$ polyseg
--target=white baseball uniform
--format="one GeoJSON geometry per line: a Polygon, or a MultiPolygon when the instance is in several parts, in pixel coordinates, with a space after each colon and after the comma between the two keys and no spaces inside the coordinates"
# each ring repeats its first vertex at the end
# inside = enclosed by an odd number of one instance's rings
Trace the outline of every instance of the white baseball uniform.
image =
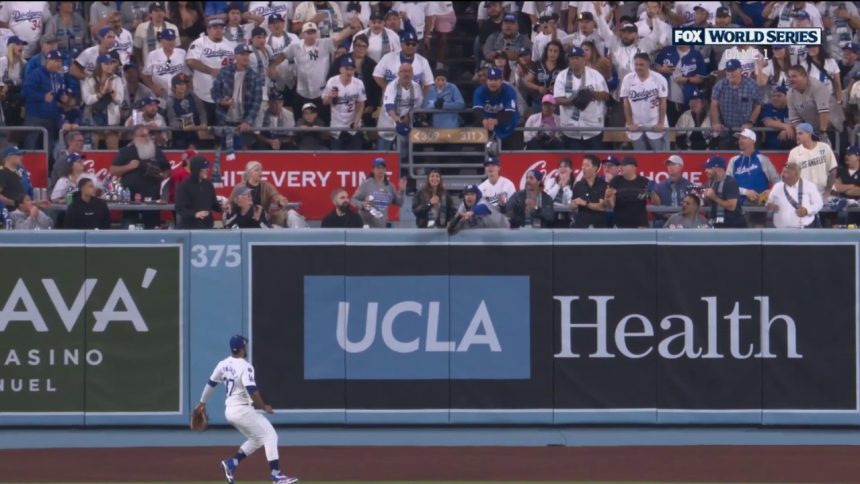
{"type": "MultiPolygon", "coordinates": [[[[236,43],[228,40],[226,38],[219,42],[214,42],[208,36],[204,35],[192,42],[186,56],[186,62],[193,59],[198,60],[208,67],[216,69],[220,69],[229,65],[233,60],[236,43]]],[[[201,100],[208,103],[213,103],[211,95],[211,90],[214,80],[212,76],[201,71],[198,71],[193,73],[192,84],[194,94],[201,100]]]]}
{"type": "MultiPolygon", "coordinates": [[[[226,387],[225,414],[227,421],[249,439],[241,445],[240,449],[245,455],[249,456],[259,448],[264,446],[268,462],[279,459],[277,434],[269,420],[255,410],[251,396],[256,390],[256,385],[253,366],[243,358],[231,356],[219,362],[210,377],[208,385],[213,387],[220,383],[224,383],[226,387]]],[[[205,401],[205,395],[200,401],[205,401]]]]}
{"type": "Polygon", "coordinates": [[[29,44],[24,47],[23,58],[28,58],[35,53],[38,46],[38,41],[42,31],[43,25],[50,18],[51,14],[48,1],[5,1],[0,10],[0,21],[6,22],[13,33],[29,44]]]}
{"type": "Polygon", "coordinates": [[[506,201],[510,199],[516,191],[516,189],[512,181],[501,175],[495,184],[492,184],[489,179],[483,181],[478,187],[482,193],[482,201],[489,205],[498,207],[499,203],[499,194],[504,193],[506,201]]]}

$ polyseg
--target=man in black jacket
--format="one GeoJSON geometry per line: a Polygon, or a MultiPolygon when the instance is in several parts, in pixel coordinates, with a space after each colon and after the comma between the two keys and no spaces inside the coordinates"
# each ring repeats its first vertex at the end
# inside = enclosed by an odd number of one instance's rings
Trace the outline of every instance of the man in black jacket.
{"type": "Polygon", "coordinates": [[[209,162],[201,155],[196,155],[189,160],[191,176],[177,188],[175,209],[179,218],[178,229],[213,229],[214,222],[212,212],[222,212],[222,208],[217,199],[214,185],[208,179],[209,162]]]}
{"type": "Polygon", "coordinates": [[[543,172],[536,170],[532,170],[527,173],[526,182],[526,189],[516,192],[507,202],[506,209],[512,228],[521,227],[552,227],[554,219],[552,198],[543,191],[543,172]]]}
{"type": "Polygon", "coordinates": [[[362,228],[364,224],[360,215],[353,211],[350,206],[350,199],[345,189],[341,188],[336,188],[332,194],[332,199],[335,209],[324,217],[321,223],[321,228],[362,228]]]}
{"type": "MultiPolygon", "coordinates": [[[[170,165],[163,152],[155,143],[150,134],[149,128],[140,124],[134,128],[132,142],[120,149],[112,163],[111,170],[111,175],[121,177],[121,183],[130,190],[133,199],[139,198],[143,201],[148,198],[157,201],[160,197],[162,179],[170,173],[170,165]]],[[[156,211],[127,211],[123,213],[124,225],[143,223],[148,228],[156,228],[160,221],[160,214],[156,211]]]]}
{"type": "Polygon", "coordinates": [[[94,183],[90,178],[81,178],[78,183],[78,190],[73,196],[73,200],[67,209],[64,220],[64,228],[84,230],[101,229],[106,230],[111,228],[111,220],[109,210],[105,201],[95,196],[96,190],[94,183]]]}

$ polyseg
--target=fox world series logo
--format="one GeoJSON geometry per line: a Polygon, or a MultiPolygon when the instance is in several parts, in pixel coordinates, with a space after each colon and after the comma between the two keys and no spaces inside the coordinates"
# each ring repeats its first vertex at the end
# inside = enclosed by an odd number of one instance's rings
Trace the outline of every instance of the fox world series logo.
{"type": "Polygon", "coordinates": [[[672,37],[673,45],[702,46],[735,45],[820,45],[823,37],[822,29],[818,28],[674,28],[672,37]]]}

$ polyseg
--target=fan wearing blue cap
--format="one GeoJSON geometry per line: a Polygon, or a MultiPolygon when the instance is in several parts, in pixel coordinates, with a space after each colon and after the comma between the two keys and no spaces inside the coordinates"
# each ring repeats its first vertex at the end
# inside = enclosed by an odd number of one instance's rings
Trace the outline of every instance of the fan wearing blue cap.
{"type": "Polygon", "coordinates": [[[478,186],[471,184],[465,187],[463,191],[463,200],[454,217],[448,225],[448,232],[451,236],[463,229],[492,228],[510,228],[510,223],[506,217],[497,209],[485,203],[482,199],[482,191],[478,186]]]}
{"type": "Polygon", "coordinates": [[[497,52],[503,52],[509,61],[516,61],[520,49],[525,48],[529,51],[531,51],[532,44],[528,36],[519,33],[519,26],[517,17],[513,14],[506,14],[502,17],[501,28],[490,35],[487,38],[482,47],[482,52],[485,60],[492,63],[497,52]]]}
{"type": "Polygon", "coordinates": [[[835,156],[829,144],[820,140],[820,135],[816,133],[812,125],[808,123],[800,123],[795,128],[796,138],[798,145],[789,152],[788,160],[797,162],[801,169],[800,174],[803,179],[811,181],[816,185],[823,198],[828,197],[833,184],[837,165],[835,156]]]}
{"type": "Polygon", "coordinates": [[[506,211],[510,217],[510,224],[512,228],[523,227],[545,228],[552,227],[554,222],[553,199],[543,191],[544,185],[543,181],[545,174],[542,170],[533,169],[526,173],[525,188],[517,192],[511,197],[506,206],[506,211]]]}
{"type": "MultiPolygon", "coordinates": [[[[220,125],[225,125],[238,127],[241,133],[248,132],[254,125],[261,110],[262,94],[265,84],[265,78],[249,67],[251,62],[250,56],[252,48],[248,45],[240,44],[234,47],[234,62],[220,70],[214,80],[211,92],[212,99],[216,102],[216,122],[220,125]],[[241,84],[236,81],[241,78],[241,84]]],[[[234,149],[240,149],[243,145],[244,141],[241,136],[235,136],[234,141],[234,149]]]]}
{"type": "Polygon", "coordinates": [[[340,59],[339,75],[330,78],[326,83],[322,93],[322,104],[331,106],[331,119],[330,126],[349,129],[350,131],[332,133],[332,150],[339,150],[360,151],[364,145],[364,138],[362,133],[357,131],[361,126],[367,95],[363,81],[355,77],[355,60],[349,56],[345,56],[340,59]]]}
{"type": "MultiPolygon", "coordinates": [[[[754,126],[758,121],[762,103],[762,90],[752,78],[744,75],[744,64],[736,58],[731,58],[723,64],[727,76],[716,83],[711,93],[711,126],[721,148],[730,149],[735,146],[731,136],[732,130],[747,128],[754,126]]],[[[754,70],[755,59],[748,53],[738,53],[732,55],[743,55],[750,58],[751,65],[754,70]]],[[[724,60],[729,56],[730,50],[724,54],[724,60]]]]}
{"type": "Polygon", "coordinates": [[[389,181],[386,160],[380,156],[372,160],[370,175],[361,184],[351,200],[353,206],[358,210],[365,224],[371,228],[385,228],[389,226],[388,219],[388,213],[390,205],[402,206],[405,191],[407,184],[407,177],[401,177],[396,190],[389,181]]]}
{"type": "MultiPolygon", "coordinates": [[[[37,126],[46,128],[48,135],[48,146],[53,146],[59,132],[58,119],[60,112],[58,101],[60,92],[65,86],[63,74],[63,56],[59,51],[53,50],[44,55],[44,65],[38,67],[26,75],[21,91],[24,96],[25,119],[24,124],[28,126],[37,126]]],[[[40,148],[41,133],[37,131],[27,132],[23,145],[25,149],[35,149],[40,148]]]]}
{"type": "Polygon", "coordinates": [[[708,178],[708,186],[703,193],[703,201],[709,205],[710,223],[714,228],[746,228],[747,222],[743,215],[740,201],[741,197],[739,187],[735,179],[726,173],[727,163],[722,156],[711,156],[704,165],[708,178]]]}
{"type": "Polygon", "coordinates": [[[600,72],[586,65],[583,48],[573,47],[568,51],[568,67],[559,73],[554,84],[554,98],[560,107],[560,119],[563,126],[595,128],[595,131],[577,131],[563,132],[562,137],[566,147],[572,150],[594,150],[602,148],[602,131],[606,109],[605,102],[609,97],[609,90],[604,77],[600,72]]]}
{"type": "Polygon", "coordinates": [[[98,31],[96,38],[97,44],[83,50],[70,66],[69,73],[76,78],[83,82],[87,77],[92,76],[96,68],[98,57],[101,55],[110,54],[117,45],[117,35],[111,26],[105,26],[98,31]]]}
{"type": "Polygon", "coordinates": [[[228,483],[235,482],[235,473],[240,462],[263,446],[270,470],[270,476],[273,484],[293,484],[299,479],[284,475],[279,466],[278,435],[266,417],[254,408],[273,414],[272,406],[266,404],[257,385],[255,368],[246,360],[248,339],[238,334],[231,337],[229,341],[230,356],[218,362],[204,387],[200,400],[194,409],[195,416],[205,412],[207,403],[214,394],[215,387],[222,383],[226,386],[225,419],[248,438],[240,447],[235,455],[220,462],[228,483]]]}
{"type": "Polygon", "coordinates": [[[764,140],[762,148],[768,150],[787,150],[795,145],[795,140],[794,131],[789,121],[788,99],[787,95],[789,88],[784,84],[779,84],[771,88],[769,102],[763,106],[760,117],[761,121],[760,125],[770,128],[775,128],[779,130],[778,132],[770,131],[764,133],[764,140]]]}
{"type": "Polygon", "coordinates": [[[152,2],[149,6],[149,20],[140,23],[135,30],[133,44],[134,48],[133,55],[138,64],[145,66],[148,55],[159,47],[158,43],[159,39],[163,37],[168,30],[172,30],[175,36],[179,31],[179,28],[166,20],[166,7],[164,2],[152,2]]]}
{"type": "Polygon", "coordinates": [[[401,52],[392,51],[383,55],[373,72],[374,79],[379,85],[383,86],[395,80],[402,64],[411,64],[413,69],[413,80],[419,84],[426,91],[434,83],[433,74],[428,61],[425,57],[417,53],[419,39],[413,31],[405,30],[400,36],[401,52]]]}
{"type": "Polygon", "coordinates": [[[667,46],[661,49],[654,59],[654,70],[664,75],[668,82],[675,82],[675,87],[680,87],[683,101],[679,100],[673,93],[669,101],[668,110],[669,123],[674,126],[678,118],[683,111],[682,107],[687,105],[694,91],[698,90],[708,73],[707,65],[700,51],[685,45],[667,46]],[[677,71],[680,76],[672,76],[677,71]]]}
{"type": "Polygon", "coordinates": [[[488,71],[486,84],[478,87],[473,96],[473,109],[482,120],[483,127],[489,131],[491,136],[503,140],[507,138],[512,134],[519,123],[520,116],[516,90],[509,84],[502,81],[502,70],[492,66],[488,71]]]}
{"type": "Polygon", "coordinates": [[[412,64],[402,64],[399,69],[397,79],[386,86],[383,96],[383,110],[379,117],[377,125],[380,128],[395,128],[395,132],[380,131],[377,149],[381,151],[388,151],[392,149],[396,138],[402,160],[408,158],[408,136],[411,130],[412,116],[412,110],[421,107],[424,98],[421,86],[414,82],[412,64]]]}
{"type": "Polygon", "coordinates": [[[156,97],[160,99],[163,105],[167,105],[168,97],[171,91],[171,82],[173,77],[179,73],[185,73],[190,75],[191,71],[186,65],[186,51],[177,47],[177,33],[171,29],[164,29],[157,35],[160,42],[160,47],[149,52],[145,60],[141,78],[144,84],[152,90],[156,97]]]}

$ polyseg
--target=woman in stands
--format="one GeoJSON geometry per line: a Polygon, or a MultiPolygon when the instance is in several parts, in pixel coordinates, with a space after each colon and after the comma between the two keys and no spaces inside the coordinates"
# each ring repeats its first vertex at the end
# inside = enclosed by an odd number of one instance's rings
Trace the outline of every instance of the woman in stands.
{"type": "MultiPolygon", "coordinates": [[[[559,162],[556,175],[547,180],[547,187],[545,191],[553,200],[554,206],[561,206],[570,207],[573,199],[573,186],[575,182],[575,177],[572,168],[572,162],[570,158],[561,158],[559,162]]],[[[570,228],[572,221],[571,212],[555,210],[555,215],[554,228],[570,228]]],[[[601,163],[595,158],[596,167],[601,163]]],[[[585,156],[594,158],[593,154],[585,156]]]]}
{"type": "Polygon", "coordinates": [[[23,47],[25,43],[16,36],[11,36],[7,41],[6,55],[0,58],[0,103],[2,103],[2,110],[0,110],[0,125],[14,126],[24,124],[21,114],[24,104],[24,99],[21,93],[21,86],[23,82],[24,72],[23,47]]]}
{"type": "MultiPolygon", "coordinates": [[[[97,57],[97,64],[92,76],[86,78],[82,85],[82,93],[83,101],[86,107],[85,116],[91,119],[93,126],[120,126],[120,107],[124,99],[126,89],[122,77],[116,74],[118,63],[116,59],[109,54],[103,54],[97,57]]],[[[106,148],[110,150],[118,150],[119,137],[117,132],[105,132],[100,134],[93,133],[93,146],[98,148],[99,138],[104,137],[106,148]]]]}
{"type": "Polygon", "coordinates": [[[445,189],[440,170],[432,168],[427,175],[426,182],[420,191],[414,196],[412,209],[416,219],[417,228],[446,228],[449,221],[452,220],[457,208],[454,204],[451,196],[445,189]]]}
{"type": "Polygon", "coordinates": [[[805,60],[798,63],[805,67],[810,79],[816,79],[825,85],[830,93],[831,97],[829,119],[831,127],[834,127],[838,131],[842,130],[844,119],[844,110],[842,84],[840,70],[837,62],[829,55],[829,49],[823,48],[817,45],[807,46],[807,54],[805,60]]]}
{"type": "Polygon", "coordinates": [[[524,84],[536,102],[532,105],[533,111],[539,111],[539,105],[543,96],[548,93],[552,94],[556,77],[560,71],[567,67],[567,61],[563,52],[563,47],[560,41],[554,40],[548,43],[544,49],[541,59],[532,65],[530,71],[524,80],[524,84]]]}
{"type": "Polygon", "coordinates": [[[756,80],[759,86],[763,88],[765,99],[770,99],[771,89],[779,85],[784,85],[788,86],[788,70],[791,65],[791,59],[788,48],[783,45],[772,45],[769,61],[762,58],[758,59],[756,65],[756,80]]]}

